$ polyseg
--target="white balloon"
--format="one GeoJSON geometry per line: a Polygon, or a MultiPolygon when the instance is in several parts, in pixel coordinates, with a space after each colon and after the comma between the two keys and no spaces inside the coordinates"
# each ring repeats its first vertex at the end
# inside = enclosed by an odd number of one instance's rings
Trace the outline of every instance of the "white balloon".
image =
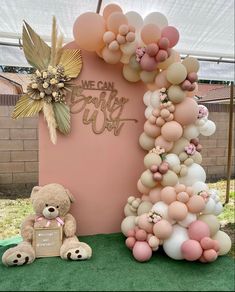
{"type": "Polygon", "coordinates": [[[151,211],[155,211],[155,212],[160,214],[164,219],[168,219],[168,205],[161,201],[160,201],[155,204],[153,206],[151,210],[151,211]]]}
{"type": "Polygon", "coordinates": [[[214,134],[216,130],[216,126],[214,122],[210,120],[208,120],[203,126],[199,128],[200,132],[203,136],[210,136],[214,134]]]}
{"type": "Polygon", "coordinates": [[[200,127],[204,125],[208,120],[206,117],[205,118],[197,119],[197,122],[196,120],[195,125],[200,127]]]}
{"type": "Polygon", "coordinates": [[[134,11],[130,11],[125,14],[128,20],[128,24],[134,26],[136,30],[137,31],[138,31],[142,28],[143,24],[143,20],[141,16],[141,15],[134,11]]]}
{"type": "Polygon", "coordinates": [[[199,164],[195,163],[192,164],[192,165],[188,167],[188,171],[186,176],[180,177],[179,178],[179,183],[184,184],[187,186],[192,186],[195,182],[199,181],[204,182],[206,181],[206,175],[205,171],[199,164]]]}
{"type": "Polygon", "coordinates": [[[206,183],[205,183],[201,181],[199,181],[195,182],[192,186],[193,192],[193,194],[197,195],[199,192],[204,191],[208,191],[209,189],[206,183]]]}
{"type": "Polygon", "coordinates": [[[164,241],[163,246],[163,248],[166,254],[170,257],[176,260],[180,260],[184,259],[184,258],[181,251],[181,247],[183,243],[184,242],[189,239],[187,229],[177,224],[173,226],[173,231],[171,235],[168,239],[164,241]]]}
{"type": "Polygon", "coordinates": [[[214,200],[211,198],[209,198],[208,202],[206,204],[204,210],[203,208],[202,214],[213,214],[214,212],[215,205],[216,205],[214,200]]]}
{"type": "Polygon", "coordinates": [[[183,137],[184,137],[189,140],[196,138],[199,136],[200,132],[198,128],[198,127],[193,124],[191,124],[189,125],[184,128],[183,137]]]}
{"type": "Polygon", "coordinates": [[[153,107],[152,106],[148,106],[145,111],[145,115],[146,119],[148,119],[152,113],[153,109],[153,107]]]}
{"type": "Polygon", "coordinates": [[[218,190],[214,189],[210,189],[209,192],[211,198],[215,200],[216,200],[216,199],[218,196],[218,190]]]}
{"type": "Polygon", "coordinates": [[[213,239],[218,241],[220,246],[219,255],[221,256],[226,254],[230,251],[232,244],[230,237],[224,232],[219,230],[212,238],[213,239]]]}
{"type": "Polygon", "coordinates": [[[159,108],[160,104],[160,91],[158,90],[156,90],[152,93],[150,101],[151,105],[154,109],[157,108],[159,108]]]}
{"type": "Polygon", "coordinates": [[[153,12],[149,14],[145,17],[144,22],[145,25],[151,23],[156,25],[161,29],[167,26],[168,26],[168,21],[166,17],[166,16],[159,12],[153,12]]]}
{"type": "Polygon", "coordinates": [[[223,206],[221,202],[220,202],[216,203],[216,204],[214,208],[213,214],[216,216],[220,215],[223,211],[223,206]]]}
{"type": "Polygon", "coordinates": [[[186,228],[193,222],[197,220],[197,218],[196,214],[188,213],[185,219],[181,221],[178,222],[180,225],[186,228]]]}
{"type": "Polygon", "coordinates": [[[171,154],[167,154],[165,158],[165,161],[169,164],[170,168],[173,168],[175,166],[180,165],[180,161],[178,156],[176,154],[172,153],[169,153],[171,154]]]}
{"type": "Polygon", "coordinates": [[[136,216],[129,216],[127,217],[122,221],[121,226],[121,230],[123,234],[127,237],[127,235],[128,231],[135,228],[136,224],[135,225],[136,220],[136,216]]]}
{"type": "Polygon", "coordinates": [[[150,100],[152,93],[151,91],[147,91],[147,93],[146,91],[143,97],[143,101],[146,106],[149,106],[150,104],[150,100]]]}

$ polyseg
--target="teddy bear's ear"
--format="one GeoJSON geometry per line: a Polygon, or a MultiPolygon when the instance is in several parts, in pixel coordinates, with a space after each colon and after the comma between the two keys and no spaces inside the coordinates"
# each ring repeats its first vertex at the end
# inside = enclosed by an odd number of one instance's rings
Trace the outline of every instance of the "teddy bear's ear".
{"type": "Polygon", "coordinates": [[[69,198],[71,203],[75,202],[75,199],[71,192],[67,189],[66,188],[66,192],[69,198]]]}
{"type": "Polygon", "coordinates": [[[31,194],[31,200],[33,201],[35,197],[35,196],[42,187],[38,186],[34,186],[36,187],[33,187],[31,194]]]}

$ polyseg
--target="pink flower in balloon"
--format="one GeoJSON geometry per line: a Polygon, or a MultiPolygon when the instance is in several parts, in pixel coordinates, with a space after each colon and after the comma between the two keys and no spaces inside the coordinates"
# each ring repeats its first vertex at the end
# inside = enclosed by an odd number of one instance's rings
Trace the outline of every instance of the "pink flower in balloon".
{"type": "Polygon", "coordinates": [[[205,191],[202,191],[197,194],[199,195],[203,198],[205,202],[209,202],[208,201],[210,197],[210,194],[209,193],[205,191]]]}
{"type": "Polygon", "coordinates": [[[148,222],[156,224],[154,223],[156,223],[160,221],[161,219],[162,221],[162,216],[158,213],[155,211],[150,211],[147,216],[148,216],[148,222]]]}
{"type": "Polygon", "coordinates": [[[196,148],[194,144],[192,143],[189,144],[189,145],[184,148],[185,152],[189,155],[194,155],[196,151],[196,148]]]}
{"type": "Polygon", "coordinates": [[[207,108],[203,105],[198,105],[199,110],[198,119],[205,118],[203,117],[208,117],[209,113],[207,108]]]}
{"type": "Polygon", "coordinates": [[[136,50],[136,61],[139,62],[141,61],[141,59],[144,55],[146,50],[145,47],[138,47],[136,50]]]}

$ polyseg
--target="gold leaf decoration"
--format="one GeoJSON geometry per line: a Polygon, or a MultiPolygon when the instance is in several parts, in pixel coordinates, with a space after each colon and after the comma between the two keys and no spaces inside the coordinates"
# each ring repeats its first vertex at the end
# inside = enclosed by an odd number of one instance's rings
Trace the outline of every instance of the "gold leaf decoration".
{"type": "Polygon", "coordinates": [[[70,131],[70,107],[63,103],[53,103],[53,106],[55,117],[59,131],[63,133],[64,134],[68,134],[70,131]]]}
{"type": "Polygon", "coordinates": [[[43,105],[43,110],[44,116],[47,122],[48,127],[51,141],[54,144],[56,144],[57,140],[57,136],[56,131],[57,124],[55,118],[53,107],[51,103],[44,102],[43,105]]]}
{"type": "Polygon", "coordinates": [[[40,70],[43,70],[47,68],[50,62],[51,54],[51,49],[29,25],[25,22],[23,26],[23,37],[22,35],[23,43],[23,48],[25,56],[28,62],[34,67],[40,70]]]}
{"type": "Polygon", "coordinates": [[[15,119],[21,118],[24,117],[31,117],[39,113],[43,106],[43,101],[41,100],[35,100],[31,99],[28,95],[24,95],[20,97],[15,106],[14,110],[12,114],[12,118],[15,119]]]}
{"type": "Polygon", "coordinates": [[[59,64],[63,66],[65,71],[65,75],[67,75],[72,78],[76,78],[79,74],[82,68],[82,62],[81,51],[78,49],[67,49],[63,50],[61,58],[59,62],[59,64]]]}

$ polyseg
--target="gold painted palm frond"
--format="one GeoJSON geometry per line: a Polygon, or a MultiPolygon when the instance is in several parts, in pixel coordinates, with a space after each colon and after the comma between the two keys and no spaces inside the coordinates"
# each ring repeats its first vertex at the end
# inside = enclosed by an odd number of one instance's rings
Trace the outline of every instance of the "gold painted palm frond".
{"type": "Polygon", "coordinates": [[[47,68],[50,62],[51,54],[51,50],[50,48],[40,37],[26,22],[24,22],[23,29],[23,33],[22,37],[23,41],[23,48],[25,56],[30,65],[31,65],[39,70],[43,70],[47,68]]]}
{"type": "Polygon", "coordinates": [[[64,68],[65,71],[64,74],[72,78],[76,78],[79,74],[82,68],[82,62],[81,51],[78,49],[64,49],[62,53],[61,58],[59,62],[64,68]]]}
{"type": "Polygon", "coordinates": [[[24,117],[31,117],[39,113],[43,106],[43,100],[35,100],[31,99],[28,95],[22,95],[16,104],[14,110],[12,114],[12,118],[15,119],[16,119],[24,117]]]}

